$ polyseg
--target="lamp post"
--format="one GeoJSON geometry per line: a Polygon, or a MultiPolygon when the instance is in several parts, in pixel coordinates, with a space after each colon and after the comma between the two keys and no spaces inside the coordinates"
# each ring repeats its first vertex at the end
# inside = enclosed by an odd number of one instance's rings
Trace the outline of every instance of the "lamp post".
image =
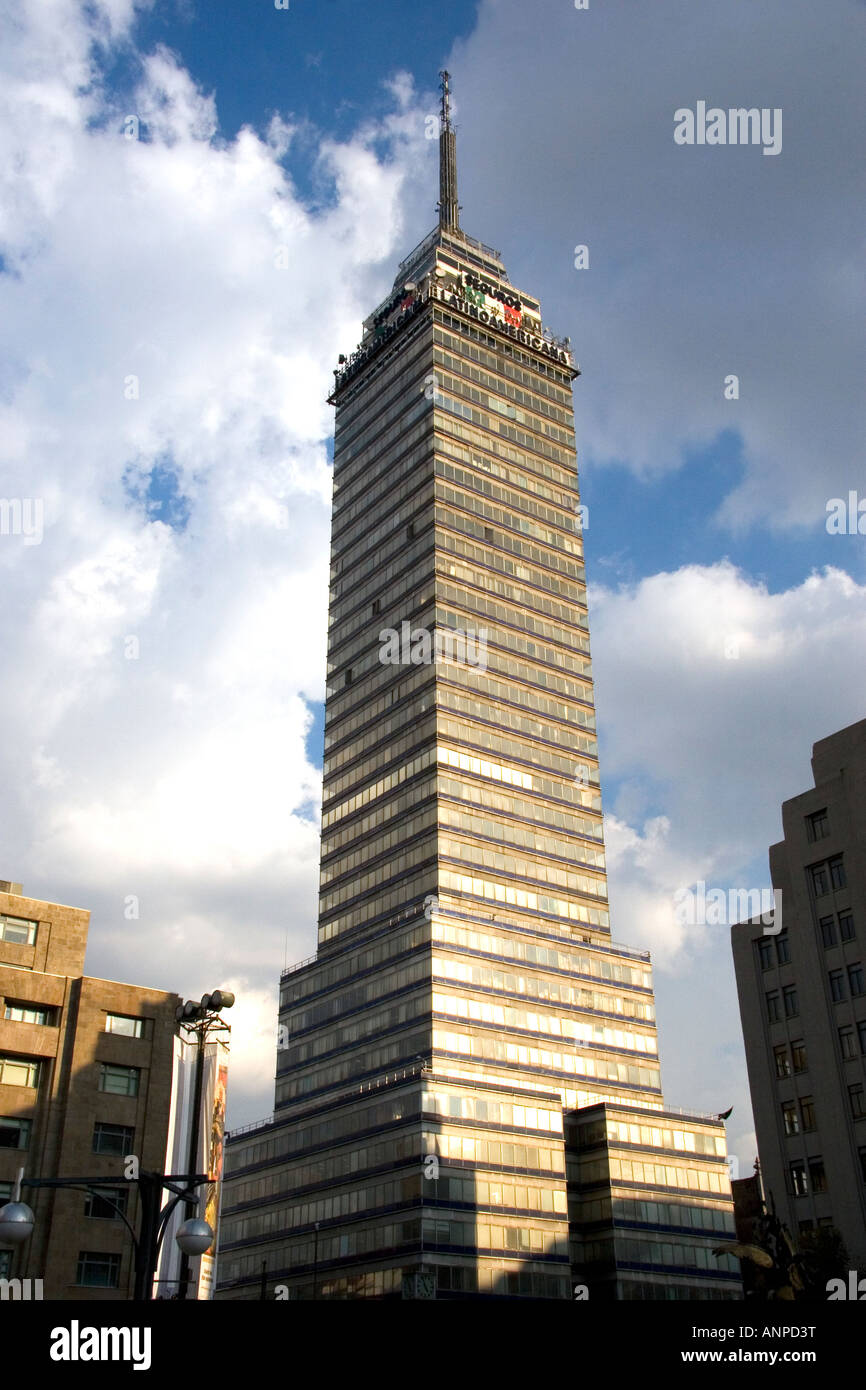
{"type": "MultiPolygon", "coordinates": [[[[189,999],[176,1009],[176,1019],[180,1027],[196,1038],[196,1056],[188,1155],[188,1170],[193,1173],[198,1163],[204,1066],[206,1046],[209,1035],[222,1030],[230,1032],[230,1026],[219,1017],[220,1010],[234,1006],[236,996],[230,991],[216,990],[209,994],[203,995],[198,1003],[189,999]]],[[[182,1254],[178,1278],[178,1298],[185,1301],[189,1291],[190,1257],[204,1252],[209,1246],[205,1245],[201,1250],[193,1251],[182,1250],[182,1254]]]]}
{"type": "MultiPolygon", "coordinates": [[[[180,1202],[196,1207],[198,1200],[193,1190],[209,1181],[208,1175],[199,1174],[167,1174],[141,1170],[137,1177],[125,1180],[138,1186],[141,1210],[140,1228],[137,1234],[119,1206],[115,1209],[131,1234],[135,1253],[135,1277],[133,1298],[137,1301],[150,1301],[159,1251],[170,1217],[180,1202]],[[164,1189],[172,1193],[172,1199],[164,1207],[160,1207],[164,1189]]],[[[21,1188],[42,1189],[76,1189],[96,1194],[102,1189],[116,1189],[118,1179],[104,1176],[51,1179],[26,1179],[21,1170],[11,1200],[0,1209],[0,1245],[20,1246],[32,1235],[36,1219],[32,1209],[20,1200],[21,1188]]],[[[177,1244],[183,1252],[194,1255],[201,1254],[213,1241],[214,1233],[206,1222],[193,1217],[182,1224],[176,1235],[177,1244]]]]}

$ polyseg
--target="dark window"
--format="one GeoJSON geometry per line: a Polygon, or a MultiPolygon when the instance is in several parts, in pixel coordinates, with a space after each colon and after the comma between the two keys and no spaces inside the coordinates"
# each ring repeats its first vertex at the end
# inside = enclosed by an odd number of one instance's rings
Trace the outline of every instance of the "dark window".
{"type": "Polygon", "coordinates": [[[140,1073],[140,1068],[103,1063],[101,1067],[99,1086],[100,1091],[118,1095],[131,1096],[138,1096],[140,1073]]]}
{"type": "Polygon", "coordinates": [[[802,1040],[798,1040],[791,1043],[791,1048],[793,1063],[793,1069],[795,1073],[800,1073],[806,1071],[808,1067],[806,1047],[802,1040]]]}
{"type": "Polygon", "coordinates": [[[97,1121],[94,1126],[93,1137],[93,1152],[118,1156],[123,1156],[134,1152],[134,1138],[135,1132],[133,1127],[111,1124],[97,1121]]]}
{"type": "Polygon", "coordinates": [[[849,1027],[843,1027],[838,1030],[839,1034],[840,1048],[843,1059],[854,1058],[857,1054],[853,1028],[849,1027]]]}
{"type": "MultiPolygon", "coordinates": [[[[857,1026],[860,1053],[866,1057],[866,1021],[859,1021],[857,1026]]],[[[853,1046],[853,1037],[852,1039],[852,1051],[850,1055],[854,1055],[853,1046]]]]}
{"type": "Polygon", "coordinates": [[[838,923],[839,925],[839,933],[841,941],[848,941],[855,938],[855,932],[853,916],[850,912],[839,913],[838,923]]]}
{"type": "Polygon", "coordinates": [[[834,1002],[839,1002],[845,999],[845,991],[844,976],[842,970],[834,970],[829,972],[829,980],[831,997],[834,1002]]]}
{"type": "Polygon", "coordinates": [[[831,915],[820,918],[819,923],[824,947],[831,947],[837,945],[836,927],[834,917],[831,915]]]}
{"type": "Polygon", "coordinates": [[[415,537],[415,523],[411,520],[407,525],[407,539],[412,541],[415,537]]]}
{"type": "Polygon", "coordinates": [[[814,1100],[811,1096],[800,1099],[800,1107],[802,1126],[804,1132],[813,1131],[816,1127],[814,1100]]]}
{"type": "Polygon", "coordinates": [[[814,1158],[809,1160],[809,1178],[812,1188],[813,1193],[825,1193],[827,1190],[827,1183],[825,1170],[822,1158],[814,1158]]]}
{"type": "Polygon", "coordinates": [[[761,937],[758,943],[758,958],[760,961],[760,969],[768,971],[773,964],[773,943],[766,937],[761,937]]]}
{"type": "Polygon", "coordinates": [[[848,977],[850,992],[852,996],[858,996],[864,993],[864,978],[863,967],[861,963],[856,963],[848,966],[848,977]]]}
{"type": "Polygon", "coordinates": [[[852,1115],[855,1119],[863,1117],[866,1113],[866,1103],[864,1103],[864,1089],[863,1084],[857,1083],[848,1087],[849,1095],[849,1101],[852,1115]]]}
{"type": "Polygon", "coordinates": [[[861,1176],[864,1182],[866,1182],[866,1147],[861,1147],[858,1152],[861,1170],[861,1176]]]}
{"type": "Polygon", "coordinates": [[[484,537],[485,541],[489,542],[493,542],[494,538],[494,533],[493,528],[489,527],[484,527],[484,537]]]}
{"type": "Polygon", "coordinates": [[[797,1135],[800,1131],[799,1119],[795,1102],[787,1102],[782,1104],[782,1111],[785,1134],[789,1136],[797,1135]]]}
{"type": "Polygon", "coordinates": [[[353,681],[353,668],[347,668],[344,681],[345,686],[350,686],[353,681]]]}
{"type": "Polygon", "coordinates": [[[16,1117],[0,1117],[0,1148],[25,1149],[29,1146],[32,1123],[31,1119],[20,1119],[16,1117]]]}
{"type": "Polygon", "coordinates": [[[76,1283],[81,1286],[115,1288],[119,1287],[120,1263],[120,1254],[83,1251],[79,1253],[77,1265],[76,1283]]]}
{"type": "Polygon", "coordinates": [[[790,1164],[790,1172],[791,1188],[793,1195],[798,1196],[806,1195],[808,1191],[808,1183],[806,1166],[804,1162],[798,1160],[790,1164]]]}
{"type": "Polygon", "coordinates": [[[793,986],[788,986],[783,989],[782,993],[784,1004],[784,1010],[786,1018],[792,1018],[797,1016],[799,1012],[797,989],[793,986]]]}
{"type": "Polygon", "coordinates": [[[772,941],[765,937],[758,940],[758,953],[760,964],[763,971],[773,965],[773,958],[772,941]]]}
{"type": "Polygon", "coordinates": [[[381,609],[381,601],[379,597],[372,599],[372,615],[374,616],[379,614],[381,609]]]}
{"type": "Polygon", "coordinates": [[[776,1072],[777,1077],[784,1078],[791,1074],[791,1070],[787,1046],[781,1045],[774,1049],[774,1056],[776,1072]]]}
{"type": "Polygon", "coordinates": [[[779,1021],[781,1016],[780,1011],[780,999],[778,991],[774,991],[766,994],[767,1019],[771,1023],[779,1021]]]}
{"type": "Polygon", "coordinates": [[[805,1219],[798,1222],[798,1227],[800,1234],[806,1234],[814,1229],[814,1223],[812,1219],[805,1219]]]}
{"type": "Polygon", "coordinates": [[[785,932],[777,937],[776,942],[776,951],[778,963],[782,964],[790,962],[790,951],[789,938],[785,932]]]}
{"type": "Polygon", "coordinates": [[[831,883],[834,890],[838,890],[846,887],[847,883],[846,875],[843,862],[843,857],[840,855],[829,860],[828,863],[831,883]]]}
{"type": "Polygon", "coordinates": [[[129,1187],[114,1187],[86,1193],[84,1215],[88,1217],[106,1219],[120,1219],[121,1213],[125,1215],[127,1211],[129,1194],[129,1187]]]}
{"type": "Polygon", "coordinates": [[[825,808],[806,817],[807,833],[809,840],[813,842],[829,836],[829,827],[827,811],[825,808]]]}
{"type": "Polygon", "coordinates": [[[825,895],[829,890],[829,877],[826,864],[821,864],[812,867],[810,871],[813,891],[815,897],[820,897],[825,895]]]}

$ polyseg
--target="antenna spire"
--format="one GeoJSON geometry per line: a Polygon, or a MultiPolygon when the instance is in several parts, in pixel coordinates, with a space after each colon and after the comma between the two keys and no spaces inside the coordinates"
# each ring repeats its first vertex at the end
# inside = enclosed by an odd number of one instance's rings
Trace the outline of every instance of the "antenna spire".
{"type": "Polygon", "coordinates": [[[451,124],[450,101],[450,74],[444,70],[440,72],[441,84],[440,131],[440,195],[438,207],[440,228],[459,232],[459,210],[457,190],[456,137],[451,124]]]}

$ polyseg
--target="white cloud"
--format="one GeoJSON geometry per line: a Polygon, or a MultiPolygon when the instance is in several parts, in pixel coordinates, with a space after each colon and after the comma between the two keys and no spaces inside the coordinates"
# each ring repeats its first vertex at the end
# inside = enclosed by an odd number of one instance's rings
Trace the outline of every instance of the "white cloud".
{"type": "Polygon", "coordinates": [[[728,1135],[748,1174],[754,1155],[728,920],[720,924],[678,921],[676,894],[702,883],[727,895],[727,919],[737,902],[729,893],[770,889],[767,848],[781,838],[781,802],[812,786],[809,762],[813,742],[866,716],[866,588],[831,568],[777,594],[723,562],[654,575],[629,588],[595,590],[592,596],[593,646],[603,785],[617,789],[605,797],[612,931],[614,938],[653,952],[663,1085],[668,1102],[718,1112],[736,1103],[728,1135]],[[727,645],[731,632],[739,639],[735,650],[727,645]]]}
{"type": "Polygon", "coordinates": [[[178,58],[164,49],[143,56],[139,86],[130,98],[113,98],[101,87],[98,57],[107,44],[129,43],[132,3],[71,4],[34,0],[16,7],[0,79],[0,167],[12,172],[2,188],[0,307],[0,495],[44,501],[44,540],[36,547],[2,535],[4,681],[1,686],[4,868],[32,893],[93,908],[88,970],[192,994],[237,981],[232,1122],[270,1107],[274,1062],[276,973],[281,960],[310,954],[315,944],[320,775],[305,754],[311,700],[322,699],[324,687],[330,478],[325,447],[333,416],[326,402],[336,352],[357,342],[361,319],[387,288],[404,245],[400,201],[429,154],[405,76],[393,87],[394,113],[346,142],[318,140],[320,206],[303,203],[281,163],[295,136],[290,122],[277,116],[264,137],[246,128],[230,143],[217,138],[217,97],[198,88],[178,58]],[[148,492],[153,468],[176,480],[176,505],[155,509],[148,492]],[[139,139],[124,138],[124,118],[140,120],[139,139]],[[138,900],[138,917],[123,913],[131,896],[138,900]]]}
{"type": "Polygon", "coordinates": [[[825,501],[862,481],[862,360],[861,191],[856,176],[861,111],[863,7],[851,0],[821,7],[810,0],[730,0],[721,6],[669,0],[663,5],[623,3],[529,6],[522,0],[482,0],[477,26],[448,59],[461,112],[460,175],[466,231],[503,246],[507,267],[541,298],[554,329],[571,335],[584,372],[578,391],[578,440],[584,464],[616,460],[645,477],[681,467],[685,451],[712,443],[723,429],[741,432],[746,474],[732,480],[720,514],[732,529],[758,518],[773,527],[823,526],[825,501]],[[783,152],[767,159],[757,147],[684,147],[673,144],[674,111],[702,99],[719,107],[783,108],[783,152]],[[723,379],[732,372],[740,377],[739,401],[724,400],[723,379]],[[574,270],[574,246],[589,246],[589,269],[574,270]]]}

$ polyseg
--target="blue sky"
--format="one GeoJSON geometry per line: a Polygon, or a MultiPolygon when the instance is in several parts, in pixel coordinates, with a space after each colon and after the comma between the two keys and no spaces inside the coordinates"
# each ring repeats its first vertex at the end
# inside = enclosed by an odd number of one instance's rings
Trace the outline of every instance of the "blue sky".
{"type": "Polygon", "coordinates": [[[866,714],[866,535],[827,534],[828,499],[866,493],[863,462],[862,95],[863,6],[852,0],[730,0],[723,8],[679,0],[593,0],[585,12],[562,0],[423,4],[296,0],[284,11],[263,0],[0,0],[7,41],[0,47],[0,496],[44,499],[45,537],[38,547],[0,536],[3,651],[17,681],[1,683],[4,874],[39,896],[92,908],[89,971],[197,995],[219,983],[237,991],[229,1123],[243,1124],[270,1108],[278,966],[314,952],[333,412],[325,403],[337,354],[355,346],[363,318],[391,285],[398,262],[435,223],[437,145],[424,137],[443,64],[453,73],[464,228],[500,249],[515,284],[541,297],[545,321],[571,338],[580,367],[575,408],[586,547],[614,937],[654,952],[665,1092],[672,1103],[716,1111],[735,1103],[730,1147],[750,1166],[754,1148],[727,930],[680,931],[672,921],[672,895],[699,880],[725,888],[763,888],[783,801],[808,787],[811,743],[866,714]],[[697,103],[783,109],[783,151],[675,145],[674,111],[697,103]],[[134,937],[121,913],[130,892],[143,904],[134,937]],[[123,138],[127,114],[140,120],[140,140],[123,138]],[[728,373],[740,377],[738,400],[723,395],[728,373]],[[578,244],[589,246],[589,268],[574,267],[578,244]]]}

